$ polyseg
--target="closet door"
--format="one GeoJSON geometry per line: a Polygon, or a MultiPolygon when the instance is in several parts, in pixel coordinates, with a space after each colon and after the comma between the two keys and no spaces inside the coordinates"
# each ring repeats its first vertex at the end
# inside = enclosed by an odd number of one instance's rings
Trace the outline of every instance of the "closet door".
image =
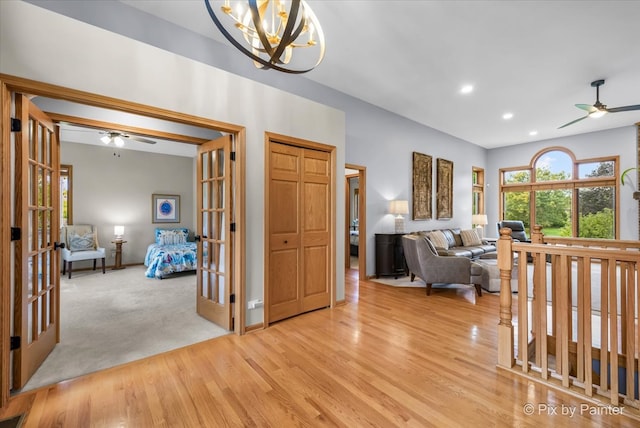
{"type": "Polygon", "coordinates": [[[322,151],[270,142],[269,147],[269,178],[268,201],[269,222],[268,251],[268,322],[272,322],[330,305],[331,301],[330,283],[331,261],[331,167],[330,154],[322,151]]]}

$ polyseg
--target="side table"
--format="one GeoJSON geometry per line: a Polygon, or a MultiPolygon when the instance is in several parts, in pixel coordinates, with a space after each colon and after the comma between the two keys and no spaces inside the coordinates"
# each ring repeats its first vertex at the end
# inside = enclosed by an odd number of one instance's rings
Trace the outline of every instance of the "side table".
{"type": "Polygon", "coordinates": [[[116,247],[115,254],[115,263],[112,269],[115,270],[124,269],[125,267],[126,266],[122,266],[122,244],[127,243],[127,241],[119,240],[115,240],[110,243],[114,243],[116,247]]]}

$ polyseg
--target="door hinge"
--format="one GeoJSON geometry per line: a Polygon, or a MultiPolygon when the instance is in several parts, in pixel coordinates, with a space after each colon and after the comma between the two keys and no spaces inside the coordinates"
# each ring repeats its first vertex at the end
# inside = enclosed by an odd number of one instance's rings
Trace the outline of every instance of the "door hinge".
{"type": "Polygon", "coordinates": [[[17,227],[11,227],[11,231],[10,238],[11,236],[11,241],[17,241],[21,239],[21,228],[17,227]]]}
{"type": "Polygon", "coordinates": [[[10,339],[10,350],[12,350],[19,349],[21,346],[21,337],[19,336],[11,336],[10,339]]]}
{"type": "Polygon", "coordinates": [[[231,232],[235,232],[236,230],[236,223],[234,222],[233,221],[230,225],[230,230],[231,232]]]}
{"type": "Polygon", "coordinates": [[[230,295],[230,303],[235,303],[235,294],[233,293],[231,294],[230,295]]]}
{"type": "Polygon", "coordinates": [[[236,153],[235,151],[231,151],[230,154],[230,159],[231,161],[235,161],[236,159],[236,153]]]}
{"type": "Polygon", "coordinates": [[[16,118],[11,118],[11,132],[21,132],[21,120],[16,118]]]}

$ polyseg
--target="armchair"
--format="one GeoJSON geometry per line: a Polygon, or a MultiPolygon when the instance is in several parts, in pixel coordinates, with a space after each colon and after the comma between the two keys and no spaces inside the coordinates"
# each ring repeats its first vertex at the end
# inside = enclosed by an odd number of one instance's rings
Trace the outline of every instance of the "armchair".
{"type": "Polygon", "coordinates": [[[530,238],[527,236],[523,221],[509,220],[504,220],[497,222],[498,236],[500,236],[499,232],[501,228],[510,228],[512,231],[511,237],[515,240],[522,242],[531,242],[530,238]]]}
{"type": "Polygon", "coordinates": [[[96,263],[97,259],[102,259],[102,273],[105,274],[105,261],[106,253],[105,248],[100,247],[98,243],[96,226],[90,225],[70,225],[61,227],[60,240],[66,245],[61,250],[63,265],[63,275],[68,271],[68,278],[71,279],[72,271],[72,263],[76,261],[93,260],[93,270],[96,270],[96,263]]]}
{"type": "MultiPolygon", "coordinates": [[[[531,243],[531,239],[527,236],[523,221],[509,220],[505,220],[497,222],[498,236],[500,236],[500,228],[508,228],[512,230],[511,237],[516,241],[531,243]]],[[[527,253],[527,262],[533,262],[533,257],[531,253],[527,253]]],[[[546,258],[549,259],[549,257],[546,258]]]]}
{"type": "Polygon", "coordinates": [[[474,285],[478,297],[482,295],[481,285],[482,275],[482,266],[473,262],[468,257],[453,257],[439,256],[434,246],[426,237],[417,235],[404,235],[402,238],[404,253],[408,267],[411,273],[412,280],[417,276],[425,282],[427,287],[426,294],[430,296],[431,292],[432,284],[436,283],[459,284],[470,284],[474,285]]]}

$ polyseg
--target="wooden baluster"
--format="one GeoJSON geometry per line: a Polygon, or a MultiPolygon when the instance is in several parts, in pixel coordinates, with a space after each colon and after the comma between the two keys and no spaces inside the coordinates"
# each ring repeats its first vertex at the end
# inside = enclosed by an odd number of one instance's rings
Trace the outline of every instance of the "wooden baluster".
{"type": "MultiPolygon", "coordinates": [[[[513,255],[512,248],[511,229],[507,228],[503,228],[499,230],[500,236],[497,243],[498,265],[500,272],[501,285],[500,286],[500,320],[498,328],[498,365],[509,368],[513,367],[514,363],[514,335],[512,319],[511,273],[513,265],[513,255]]],[[[520,314],[521,317],[527,315],[525,314],[520,314]]]]}
{"type": "MultiPolygon", "coordinates": [[[[616,266],[617,264],[615,258],[611,258],[609,264],[609,335],[610,345],[610,372],[611,404],[615,406],[619,405],[619,390],[618,361],[619,339],[618,341],[617,298],[617,287],[618,289],[616,266]]],[[[604,348],[607,346],[605,342],[600,345],[604,348]]]]}

